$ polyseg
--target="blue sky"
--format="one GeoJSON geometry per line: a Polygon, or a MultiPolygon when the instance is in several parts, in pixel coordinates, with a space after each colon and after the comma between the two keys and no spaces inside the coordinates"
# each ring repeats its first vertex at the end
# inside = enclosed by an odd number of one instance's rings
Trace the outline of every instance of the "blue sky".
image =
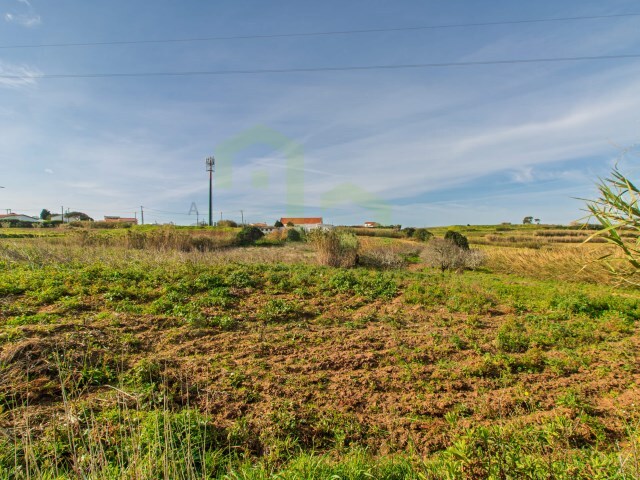
{"type": "MultiPolygon", "coordinates": [[[[636,144],[640,136],[640,59],[381,70],[200,76],[101,78],[37,78],[54,74],[213,71],[358,66],[604,55],[640,54],[640,16],[604,19],[340,35],[69,47],[0,48],[0,75],[22,78],[0,78],[0,181],[0,208],[30,214],[63,206],[86,212],[98,219],[105,215],[130,216],[144,204],[146,222],[195,223],[195,217],[187,215],[193,201],[206,216],[208,188],[204,160],[239,138],[242,147],[233,158],[216,157],[233,176],[224,188],[214,187],[214,218],[231,218],[270,222],[293,211],[324,216],[327,222],[352,224],[379,218],[408,226],[516,222],[529,214],[547,223],[567,223],[581,217],[583,203],[574,197],[593,197],[596,177],[605,175],[623,148],[636,144]],[[295,145],[303,151],[304,196],[299,205],[287,200],[287,155],[295,145]],[[280,149],[258,141],[256,130],[288,141],[280,149]]],[[[169,39],[333,31],[633,13],[640,13],[636,1],[400,1],[200,1],[108,2],[0,0],[0,46],[169,39]]],[[[637,175],[637,161],[626,160],[621,167],[637,175]]]]}

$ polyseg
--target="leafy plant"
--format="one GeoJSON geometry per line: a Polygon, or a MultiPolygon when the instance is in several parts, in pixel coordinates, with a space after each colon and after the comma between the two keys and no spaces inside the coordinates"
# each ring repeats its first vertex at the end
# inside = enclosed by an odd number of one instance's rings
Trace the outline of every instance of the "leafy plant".
{"type": "Polygon", "coordinates": [[[597,237],[603,238],[610,244],[616,247],[618,255],[611,253],[601,256],[598,260],[607,267],[609,271],[623,281],[636,285],[640,285],[638,277],[640,273],[640,189],[616,167],[612,171],[610,177],[601,180],[597,185],[600,195],[596,200],[588,201],[587,206],[590,216],[599,222],[604,227],[590,236],[585,242],[597,237]],[[620,268],[621,259],[626,264],[628,268],[620,268]],[[633,235],[630,240],[629,234],[633,235]]]}

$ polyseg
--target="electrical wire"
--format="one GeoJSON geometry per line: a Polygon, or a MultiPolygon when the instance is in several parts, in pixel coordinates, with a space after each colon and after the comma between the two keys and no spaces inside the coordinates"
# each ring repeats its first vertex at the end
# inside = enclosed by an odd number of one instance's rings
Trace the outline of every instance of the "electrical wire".
{"type": "Polygon", "coordinates": [[[122,72],[71,74],[44,74],[22,75],[0,75],[0,79],[25,80],[50,79],[109,78],[156,77],[220,76],[227,75],[269,74],[290,73],[304,73],[350,71],[394,70],[426,68],[438,68],[472,66],[484,66],[522,64],[571,62],[609,60],[632,59],[640,58],[640,54],[632,53],[631,54],[601,55],[565,57],[555,57],[523,59],[487,60],[456,62],[422,63],[411,64],[350,66],[338,67],[311,67],[271,69],[250,69],[172,72],[122,72]]]}
{"type": "Polygon", "coordinates": [[[441,24],[418,26],[362,29],[343,30],[312,32],[294,32],[278,34],[259,34],[185,38],[163,39],[119,40],[96,42],[57,43],[26,44],[0,45],[0,49],[18,49],[54,47],[58,48],[73,47],[108,46],[146,44],[179,43],[236,40],[307,37],[378,33],[429,30],[493,26],[575,21],[632,17],[639,17],[640,13],[626,13],[602,15],[560,17],[537,19],[464,23],[441,24]]]}

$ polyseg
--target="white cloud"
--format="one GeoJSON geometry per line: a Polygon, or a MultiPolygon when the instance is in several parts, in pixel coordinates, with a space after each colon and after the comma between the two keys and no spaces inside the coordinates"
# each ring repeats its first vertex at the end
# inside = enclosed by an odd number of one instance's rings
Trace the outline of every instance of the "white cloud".
{"type": "MultiPolygon", "coordinates": [[[[28,11],[19,13],[13,12],[6,12],[4,16],[5,21],[10,23],[14,23],[28,28],[32,28],[40,25],[42,22],[40,15],[36,14],[31,4],[28,0],[17,0],[17,2],[27,7],[28,11]]],[[[20,9],[24,11],[24,8],[20,9]]]]}
{"type": "Polygon", "coordinates": [[[49,168],[45,168],[47,169],[44,169],[44,172],[51,175],[55,172],[51,169],[49,168]]]}
{"type": "Polygon", "coordinates": [[[34,67],[27,65],[21,65],[8,63],[0,60],[0,87],[13,88],[18,88],[36,85],[37,77],[42,73],[34,67]]]}

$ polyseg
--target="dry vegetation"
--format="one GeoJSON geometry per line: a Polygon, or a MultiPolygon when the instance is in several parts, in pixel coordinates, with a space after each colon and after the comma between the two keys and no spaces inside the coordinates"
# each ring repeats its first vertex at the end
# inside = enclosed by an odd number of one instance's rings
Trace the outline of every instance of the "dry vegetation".
{"type": "Polygon", "coordinates": [[[13,238],[0,242],[0,478],[189,478],[640,478],[639,334],[640,300],[637,290],[614,288],[602,270],[579,268],[603,252],[604,245],[554,245],[539,249],[481,247],[487,256],[487,265],[474,272],[452,273],[426,268],[419,256],[430,244],[402,239],[360,236],[356,251],[353,242],[286,243],[278,237],[256,247],[231,248],[223,243],[234,231],[150,231],[143,244],[119,231],[101,232],[89,241],[82,234],[51,238],[13,238]],[[348,269],[321,265],[345,250],[363,266],[348,269]],[[211,250],[183,247],[186,237],[205,236],[221,243],[211,250]]]}

